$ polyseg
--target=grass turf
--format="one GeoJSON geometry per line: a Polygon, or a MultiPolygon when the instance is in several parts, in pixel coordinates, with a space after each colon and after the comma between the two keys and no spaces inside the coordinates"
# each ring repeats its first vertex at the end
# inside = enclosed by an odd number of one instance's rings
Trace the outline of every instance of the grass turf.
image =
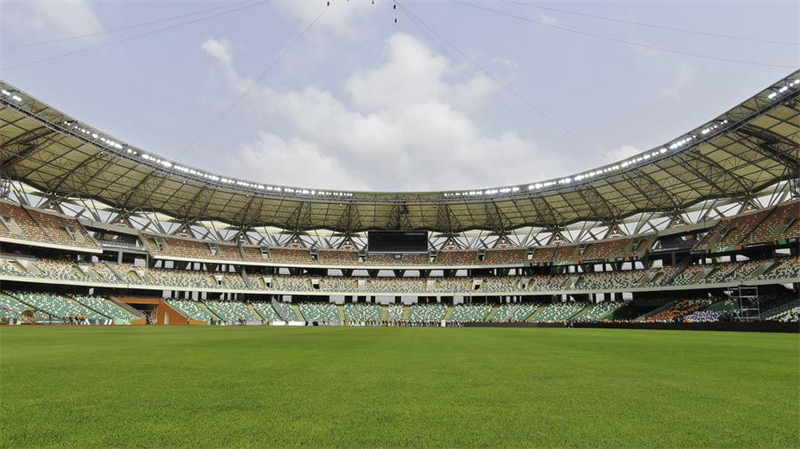
{"type": "Polygon", "coordinates": [[[797,447],[800,440],[800,341],[796,335],[710,332],[566,329],[316,328],[40,327],[0,329],[0,447],[797,447]]]}

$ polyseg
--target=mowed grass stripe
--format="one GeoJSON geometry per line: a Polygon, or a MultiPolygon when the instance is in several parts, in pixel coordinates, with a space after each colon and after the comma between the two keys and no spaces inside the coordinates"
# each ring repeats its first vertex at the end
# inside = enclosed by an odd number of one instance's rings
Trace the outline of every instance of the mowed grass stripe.
{"type": "Polygon", "coordinates": [[[797,447],[800,440],[800,343],[798,335],[707,332],[567,329],[387,328],[326,328],[151,327],[37,328],[0,328],[0,446],[5,447],[640,447],[797,447]]]}

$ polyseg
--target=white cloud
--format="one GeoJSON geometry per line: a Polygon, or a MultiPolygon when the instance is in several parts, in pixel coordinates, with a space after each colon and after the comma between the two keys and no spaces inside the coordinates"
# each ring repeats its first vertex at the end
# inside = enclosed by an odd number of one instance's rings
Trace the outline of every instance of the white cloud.
{"type": "Polygon", "coordinates": [[[102,26],[89,1],[83,0],[33,0],[25,3],[28,5],[30,17],[27,23],[35,29],[65,36],[74,36],[95,33],[102,31],[102,26]]]}
{"type": "Polygon", "coordinates": [[[290,15],[297,17],[302,22],[298,25],[303,28],[317,17],[326,8],[323,16],[315,25],[315,30],[326,32],[336,36],[354,38],[359,36],[363,22],[373,13],[375,9],[386,5],[374,5],[368,0],[349,1],[341,0],[332,0],[328,6],[326,2],[295,1],[277,2],[278,7],[290,15]]]}
{"type": "Polygon", "coordinates": [[[625,145],[603,153],[604,159],[602,164],[606,164],[616,162],[629,158],[640,153],[644,151],[632,145],[625,145]]]}
{"type": "MultiPolygon", "coordinates": [[[[248,105],[264,117],[266,131],[261,131],[257,141],[243,146],[231,167],[253,179],[307,187],[388,190],[414,190],[485,187],[531,182],[563,173],[564,161],[557,152],[545,152],[512,130],[484,130],[479,124],[480,113],[489,98],[499,92],[494,83],[483,75],[468,74],[412,36],[396,34],[387,39],[384,59],[376,66],[355,71],[342,81],[343,93],[340,97],[318,86],[307,86],[294,90],[279,90],[260,85],[247,94],[248,105]]],[[[229,45],[224,41],[209,38],[201,47],[224,69],[229,87],[239,95],[253,83],[237,73],[229,45]]]]}

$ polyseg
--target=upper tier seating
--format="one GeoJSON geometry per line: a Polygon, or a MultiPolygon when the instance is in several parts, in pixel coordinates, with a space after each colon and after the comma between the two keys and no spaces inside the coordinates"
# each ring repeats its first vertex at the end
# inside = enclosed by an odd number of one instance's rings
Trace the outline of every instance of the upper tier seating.
{"type": "Polygon", "coordinates": [[[758,276],[757,279],[762,280],[773,280],[795,278],[800,278],[800,258],[793,256],[789,256],[785,257],[777,258],[777,263],[774,267],[758,276]]]}
{"type": "Polygon", "coordinates": [[[260,321],[260,318],[253,313],[244,303],[236,301],[228,301],[206,300],[204,302],[207,307],[222,320],[233,323],[243,319],[247,321],[260,321]]]}
{"type": "Polygon", "coordinates": [[[570,302],[563,303],[553,303],[546,306],[535,315],[530,320],[534,322],[551,323],[566,321],[581,310],[587,305],[586,303],[570,302]]]}
{"type": "Polygon", "coordinates": [[[592,289],[601,290],[608,289],[636,288],[640,286],[640,282],[645,273],[644,270],[628,271],[605,272],[587,273],[583,274],[577,288],[583,290],[592,289]]]}
{"type": "Polygon", "coordinates": [[[450,321],[469,322],[482,322],[490,312],[492,307],[490,304],[472,303],[474,304],[458,304],[454,306],[453,311],[450,317],[450,321]]]}
{"type": "Polygon", "coordinates": [[[776,240],[800,236],[800,201],[795,201],[788,204],[777,207],[746,239],[744,243],[758,243],[771,242],[776,240]]]}
{"type": "Polygon", "coordinates": [[[3,202],[0,202],[0,237],[12,238],[47,244],[56,244],[83,249],[99,249],[100,247],[81,224],[75,219],[53,214],[3,202]]]}
{"type": "Polygon", "coordinates": [[[243,261],[241,254],[237,245],[229,243],[211,242],[173,237],[163,237],[142,233],[142,239],[144,244],[155,256],[167,258],[171,257],[198,260],[243,261]]]}
{"type": "Polygon", "coordinates": [[[438,303],[433,303],[429,304],[412,304],[408,320],[420,322],[441,321],[443,320],[447,311],[447,305],[438,303]]]}
{"type": "Polygon", "coordinates": [[[449,266],[453,266],[474,265],[478,263],[477,251],[471,250],[443,250],[438,253],[436,260],[436,265],[449,266]]]}
{"type": "Polygon", "coordinates": [[[709,250],[714,248],[739,245],[758,226],[762,223],[767,216],[773,211],[770,210],[762,210],[730,218],[722,219],[713,227],[702,241],[697,245],[695,249],[702,250],[709,250]]]}
{"type": "Polygon", "coordinates": [[[525,262],[527,250],[525,249],[494,249],[486,251],[484,262],[485,265],[519,265],[525,262]]]}
{"type": "Polygon", "coordinates": [[[511,303],[509,304],[501,304],[496,312],[489,321],[496,322],[524,321],[538,308],[539,304],[535,303],[511,303]]]}

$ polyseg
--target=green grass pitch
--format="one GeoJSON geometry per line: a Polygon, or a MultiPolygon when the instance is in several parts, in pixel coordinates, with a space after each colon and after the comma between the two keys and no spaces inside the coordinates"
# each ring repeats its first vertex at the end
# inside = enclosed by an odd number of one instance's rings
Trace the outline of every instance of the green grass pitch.
{"type": "Polygon", "coordinates": [[[232,328],[125,327],[59,328],[0,328],[0,447],[594,447],[798,447],[800,443],[800,340],[797,335],[707,332],[629,330],[473,328],[232,328]]]}

